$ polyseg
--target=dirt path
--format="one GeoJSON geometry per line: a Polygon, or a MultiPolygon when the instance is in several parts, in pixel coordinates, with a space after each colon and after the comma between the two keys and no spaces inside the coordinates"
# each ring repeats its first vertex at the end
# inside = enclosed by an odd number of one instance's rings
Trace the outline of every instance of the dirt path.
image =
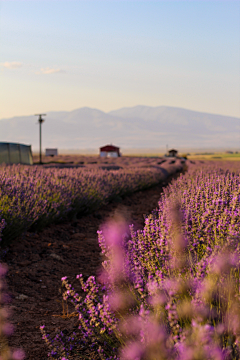
{"type": "Polygon", "coordinates": [[[103,207],[97,212],[72,222],[50,226],[40,233],[28,233],[21,239],[14,241],[4,259],[10,269],[7,276],[9,289],[13,299],[11,305],[13,313],[12,320],[16,330],[10,340],[10,345],[14,347],[22,347],[26,354],[26,360],[48,360],[46,346],[41,337],[39,326],[45,324],[47,332],[53,335],[59,332],[59,328],[67,333],[70,328],[77,324],[77,318],[65,319],[59,316],[63,313],[61,290],[61,277],[66,276],[76,287],[76,275],[82,273],[84,277],[95,275],[101,264],[100,252],[97,239],[97,232],[102,224],[118,210],[127,218],[129,223],[134,223],[137,228],[142,228],[144,224],[144,214],[150,213],[157,205],[163,187],[159,185],[150,189],[127,196],[121,202],[113,203],[103,207]]]}

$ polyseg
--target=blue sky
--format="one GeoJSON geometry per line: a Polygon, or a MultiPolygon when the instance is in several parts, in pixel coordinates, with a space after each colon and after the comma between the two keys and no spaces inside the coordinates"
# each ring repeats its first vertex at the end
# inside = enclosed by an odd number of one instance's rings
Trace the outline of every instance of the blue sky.
{"type": "Polygon", "coordinates": [[[1,78],[0,95],[0,118],[25,115],[54,110],[71,110],[86,106],[108,111],[123,107],[139,105],[159,106],[163,105],[180,107],[200,111],[240,117],[240,1],[141,1],[135,0],[103,1],[99,0],[75,1],[48,0],[34,1],[2,1],[0,3],[0,74],[1,78]]]}

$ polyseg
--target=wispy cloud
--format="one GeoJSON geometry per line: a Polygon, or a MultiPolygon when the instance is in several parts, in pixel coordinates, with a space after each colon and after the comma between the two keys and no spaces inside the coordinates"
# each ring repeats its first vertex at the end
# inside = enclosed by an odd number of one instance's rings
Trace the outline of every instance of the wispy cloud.
{"type": "Polygon", "coordinates": [[[15,69],[19,68],[23,66],[24,65],[20,62],[12,61],[14,62],[9,62],[5,61],[7,62],[1,63],[2,68],[3,67],[9,69],[15,69]]]}
{"type": "Polygon", "coordinates": [[[38,72],[35,73],[37,74],[49,74],[62,73],[66,73],[66,71],[59,68],[52,68],[46,67],[48,68],[40,68],[42,69],[38,72]]]}

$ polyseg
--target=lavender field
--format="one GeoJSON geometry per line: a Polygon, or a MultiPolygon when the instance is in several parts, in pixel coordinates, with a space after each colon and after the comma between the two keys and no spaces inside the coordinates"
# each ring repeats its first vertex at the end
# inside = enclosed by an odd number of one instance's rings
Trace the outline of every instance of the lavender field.
{"type": "MultiPolygon", "coordinates": [[[[183,169],[183,162],[177,161],[156,159],[152,160],[135,159],[129,164],[122,165],[127,159],[122,160],[121,166],[114,165],[112,160],[109,164],[102,164],[103,169],[95,165],[96,161],[90,161],[90,166],[83,167],[82,165],[63,164],[59,167],[54,164],[48,164],[48,166],[24,166],[18,165],[0,167],[0,187],[1,191],[0,204],[0,219],[1,261],[7,251],[6,244],[13,246],[12,241],[21,242],[29,231],[35,233],[54,223],[72,221],[95,210],[111,201],[121,201],[121,197],[134,192],[148,188],[163,182],[171,175],[183,169]]],[[[1,263],[0,270],[0,280],[1,292],[0,303],[1,307],[0,316],[0,355],[5,359],[22,359],[26,357],[21,350],[12,351],[8,346],[7,337],[12,334],[13,329],[11,323],[7,321],[9,317],[9,304],[10,299],[7,289],[5,277],[8,269],[1,263]]]]}
{"type": "MultiPolygon", "coordinates": [[[[66,276],[62,277],[63,303],[72,305],[74,310],[72,314],[78,321],[70,336],[61,331],[52,339],[48,334],[48,329],[39,324],[43,339],[49,352],[49,359],[89,359],[89,348],[91,352],[91,359],[156,360],[160,359],[185,360],[227,360],[240,358],[240,298],[239,289],[240,247],[239,243],[240,203],[240,164],[236,162],[187,162],[187,170],[165,188],[159,200],[158,208],[145,218],[145,227],[135,232],[134,226],[129,226],[121,216],[116,215],[99,229],[98,236],[103,262],[98,276],[93,275],[87,278],[80,274],[75,274],[82,291],[74,289],[66,276]]],[[[167,164],[163,167],[150,164],[144,166],[112,171],[76,168],[64,169],[17,166],[1,167],[1,226],[3,241],[13,239],[28,229],[36,231],[54,222],[71,220],[84,213],[100,207],[104,203],[128,193],[149,187],[162,181],[170,174],[182,169],[180,164],[167,164]]],[[[8,320],[5,276],[6,268],[1,265],[0,272],[2,293],[0,318],[1,322],[0,349],[4,359],[24,359],[26,355],[20,350],[10,351],[6,338],[13,332],[8,320]]]]}
{"type": "Polygon", "coordinates": [[[100,246],[104,257],[102,272],[98,279],[91,275],[85,282],[81,274],[77,275],[86,296],[80,296],[64,276],[62,280],[65,291],[63,296],[65,301],[72,301],[79,319],[79,325],[68,339],[61,331],[52,341],[41,326],[43,336],[49,348],[49,357],[59,359],[83,359],[84,348],[91,347],[94,359],[156,360],[161,359],[197,360],[214,359],[240,359],[240,310],[239,277],[240,256],[239,233],[240,198],[239,163],[210,163],[199,166],[189,165],[189,170],[166,188],[159,201],[159,208],[146,218],[144,230],[135,232],[132,227],[128,228],[122,218],[116,218],[103,226],[98,233],[100,246]]]}
{"type": "Polygon", "coordinates": [[[168,162],[160,167],[159,165],[154,167],[149,163],[140,164],[136,162],[130,167],[120,168],[114,171],[110,165],[106,170],[92,166],[91,168],[74,167],[76,168],[39,167],[35,166],[31,167],[18,165],[8,166],[1,166],[0,171],[0,240],[2,235],[4,241],[8,242],[20,235],[27,230],[35,231],[40,230],[47,225],[57,221],[72,219],[93,210],[106,203],[112,200],[129,193],[146,188],[165,180],[167,176],[172,174],[177,170],[181,170],[182,166],[180,162],[173,165],[168,162]]]}

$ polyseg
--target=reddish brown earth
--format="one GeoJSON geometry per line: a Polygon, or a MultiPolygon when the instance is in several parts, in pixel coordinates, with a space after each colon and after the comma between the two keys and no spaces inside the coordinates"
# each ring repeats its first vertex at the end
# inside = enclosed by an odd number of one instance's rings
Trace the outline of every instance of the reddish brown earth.
{"type": "MultiPolygon", "coordinates": [[[[136,229],[144,226],[144,214],[150,213],[157,205],[163,185],[158,185],[150,189],[132,194],[124,198],[121,202],[108,204],[96,212],[73,222],[50,226],[40,233],[27,233],[21,238],[15,240],[10,246],[4,260],[9,269],[7,277],[8,285],[12,299],[11,306],[13,314],[11,320],[15,328],[14,334],[10,337],[10,346],[15,347],[20,347],[24,349],[27,360],[47,360],[47,348],[41,337],[39,326],[45,324],[47,332],[54,336],[61,329],[67,333],[77,322],[77,317],[63,316],[63,311],[61,291],[61,277],[67,276],[74,287],[78,288],[78,281],[76,275],[82,273],[84,277],[95,275],[101,264],[101,258],[97,238],[97,231],[106,220],[114,215],[115,211],[121,212],[129,223],[134,223],[136,229]]],[[[82,358],[93,359],[87,349],[83,349],[82,358]]],[[[69,308],[69,313],[74,310],[69,308]]]]}

